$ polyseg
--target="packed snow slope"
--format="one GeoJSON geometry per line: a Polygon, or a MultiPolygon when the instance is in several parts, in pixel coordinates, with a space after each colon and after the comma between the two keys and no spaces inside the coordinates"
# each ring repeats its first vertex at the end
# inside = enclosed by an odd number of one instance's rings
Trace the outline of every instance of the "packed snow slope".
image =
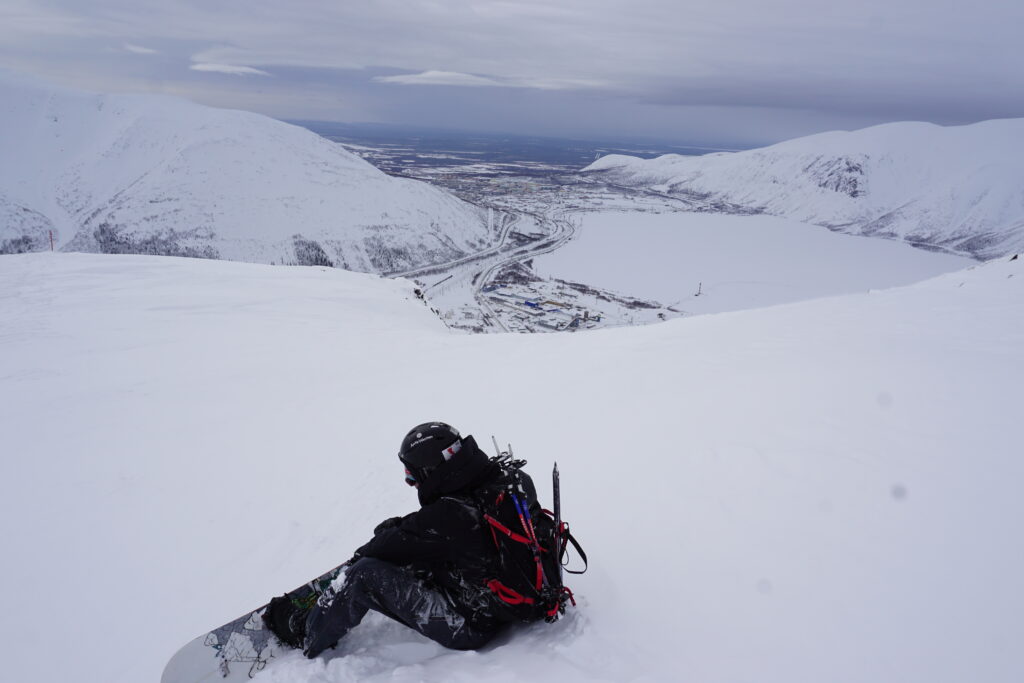
{"type": "Polygon", "coordinates": [[[492,434],[528,460],[543,498],[551,500],[547,474],[556,459],[562,472],[564,512],[590,555],[591,571],[569,581],[580,603],[563,621],[514,629],[481,652],[448,652],[382,617],[367,619],[326,660],[287,656],[255,679],[278,683],[362,681],[580,681],[819,682],[909,681],[1010,683],[1024,680],[1019,644],[1024,609],[1019,378],[1024,367],[1024,259],[995,261],[902,288],[576,335],[459,335],[450,333],[411,292],[411,283],[325,268],[291,268],[150,256],[29,254],[0,257],[0,506],[3,678],[9,681],[134,683],[157,680],[166,660],[183,643],[346,559],[380,520],[416,506],[394,453],[407,428],[426,419],[445,419],[487,444],[492,434]]]}
{"type": "Polygon", "coordinates": [[[171,97],[100,95],[44,87],[8,74],[0,76],[0,253],[49,250],[48,231],[53,230],[58,248],[65,251],[183,255],[269,263],[328,264],[362,272],[386,272],[446,261],[485,246],[493,240],[481,210],[423,182],[390,177],[344,149],[304,129],[250,113],[209,108],[171,97]]]}
{"type": "Polygon", "coordinates": [[[761,149],[696,157],[669,155],[647,160],[621,155],[604,156],[583,170],[585,174],[619,184],[719,202],[724,210],[758,211],[825,226],[838,231],[904,240],[916,245],[950,250],[984,259],[1024,250],[1024,119],[1004,119],[951,128],[916,122],[886,124],[851,132],[830,132],[784,142],[761,149]]]}

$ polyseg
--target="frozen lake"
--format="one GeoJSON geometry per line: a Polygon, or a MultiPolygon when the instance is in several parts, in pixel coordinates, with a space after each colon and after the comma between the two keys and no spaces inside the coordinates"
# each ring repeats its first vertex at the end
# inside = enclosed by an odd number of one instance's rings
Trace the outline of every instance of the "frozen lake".
{"type": "Polygon", "coordinates": [[[841,294],[905,285],[972,265],[973,259],[920,250],[899,242],[838,234],[821,227],[775,217],[671,212],[665,213],[605,211],[579,214],[582,225],[573,241],[555,252],[535,258],[534,269],[539,275],[571,280],[638,297],[654,299],[694,314],[748,309],[841,294]]]}

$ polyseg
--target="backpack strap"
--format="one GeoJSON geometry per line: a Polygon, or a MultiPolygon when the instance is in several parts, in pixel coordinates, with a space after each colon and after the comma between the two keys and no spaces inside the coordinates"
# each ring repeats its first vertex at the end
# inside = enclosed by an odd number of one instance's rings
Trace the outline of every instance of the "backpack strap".
{"type": "MultiPolygon", "coordinates": [[[[573,574],[581,574],[585,573],[588,567],[588,562],[586,554],[578,542],[570,533],[568,523],[562,521],[559,528],[555,531],[556,537],[560,539],[558,543],[558,559],[564,571],[573,574]],[[584,568],[581,570],[570,570],[565,565],[564,559],[569,543],[573,546],[584,563],[584,568]]],[[[554,519],[554,513],[546,509],[542,509],[543,513],[554,519]]]]}
{"type": "Polygon", "coordinates": [[[486,586],[495,593],[497,597],[507,604],[512,605],[521,605],[519,604],[533,605],[535,601],[531,598],[523,595],[513,589],[506,586],[496,579],[492,579],[486,582],[486,586]]]}
{"type": "Polygon", "coordinates": [[[515,532],[490,515],[485,513],[484,518],[490,525],[492,527],[492,531],[497,530],[512,540],[524,544],[528,545],[532,544],[531,539],[515,532]]]}
{"type": "Polygon", "coordinates": [[[562,543],[559,556],[559,562],[562,564],[564,571],[573,574],[582,574],[586,572],[588,567],[588,563],[586,554],[578,542],[569,532],[568,525],[563,522],[564,530],[564,537],[575,549],[577,553],[584,562],[584,568],[581,570],[573,570],[566,568],[563,559],[566,553],[567,545],[562,543]]]}

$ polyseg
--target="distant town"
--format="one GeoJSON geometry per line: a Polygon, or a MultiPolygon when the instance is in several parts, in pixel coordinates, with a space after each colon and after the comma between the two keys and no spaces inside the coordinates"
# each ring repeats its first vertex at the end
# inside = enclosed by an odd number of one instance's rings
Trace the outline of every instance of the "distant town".
{"type": "Polygon", "coordinates": [[[417,280],[422,298],[450,328],[473,332],[560,332],[656,322],[685,314],[674,307],[596,288],[591,285],[541,276],[533,270],[533,257],[554,250],[572,238],[577,228],[571,217],[581,212],[613,208],[642,211],[696,210],[692,201],[591,182],[578,171],[605,154],[625,154],[647,158],[669,153],[696,155],[720,150],[716,149],[644,144],[627,145],[543,138],[405,130],[377,126],[307,122],[296,122],[339,144],[391,175],[422,180],[445,188],[460,198],[488,211],[496,232],[500,230],[499,247],[468,259],[395,274],[417,280]]]}

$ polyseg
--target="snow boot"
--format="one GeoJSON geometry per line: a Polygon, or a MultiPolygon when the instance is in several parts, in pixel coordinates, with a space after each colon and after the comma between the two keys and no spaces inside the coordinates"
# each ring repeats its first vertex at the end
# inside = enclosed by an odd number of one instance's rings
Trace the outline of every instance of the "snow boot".
{"type": "Polygon", "coordinates": [[[263,621],[267,628],[283,643],[297,649],[303,649],[306,633],[306,619],[310,609],[297,604],[286,595],[272,598],[262,616],[263,621]]]}

